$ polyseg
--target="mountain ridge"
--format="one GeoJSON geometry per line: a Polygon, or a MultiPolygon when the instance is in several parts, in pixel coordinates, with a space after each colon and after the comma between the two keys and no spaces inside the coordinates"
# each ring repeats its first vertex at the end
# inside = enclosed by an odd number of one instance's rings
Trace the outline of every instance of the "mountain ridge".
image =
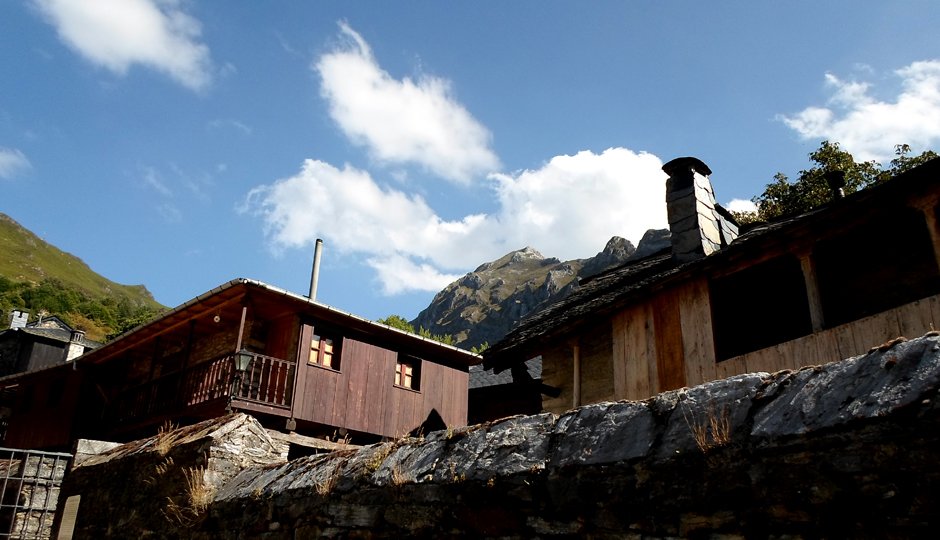
{"type": "Polygon", "coordinates": [[[0,213],[0,305],[5,317],[0,323],[0,328],[6,327],[7,312],[13,309],[47,310],[65,318],[73,325],[89,332],[89,338],[101,339],[114,328],[102,321],[107,318],[131,317],[165,309],[144,285],[125,285],[114,282],[97,273],[79,258],[48,243],[4,213],[0,213]],[[51,305],[26,305],[32,302],[44,303],[38,299],[44,293],[46,299],[55,296],[53,304],[87,305],[91,308],[65,313],[51,305]],[[101,313],[109,308],[113,313],[101,313]]]}

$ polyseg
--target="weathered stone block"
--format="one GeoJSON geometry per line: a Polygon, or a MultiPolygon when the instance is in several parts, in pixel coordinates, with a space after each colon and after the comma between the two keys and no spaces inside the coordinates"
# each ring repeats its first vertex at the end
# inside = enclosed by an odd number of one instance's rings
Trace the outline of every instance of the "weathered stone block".
{"type": "Polygon", "coordinates": [[[550,467],[557,467],[613,463],[645,457],[655,441],[654,420],[652,412],[645,402],[617,402],[585,406],[570,412],[559,418],[554,431],[555,442],[552,449],[550,467]]]}

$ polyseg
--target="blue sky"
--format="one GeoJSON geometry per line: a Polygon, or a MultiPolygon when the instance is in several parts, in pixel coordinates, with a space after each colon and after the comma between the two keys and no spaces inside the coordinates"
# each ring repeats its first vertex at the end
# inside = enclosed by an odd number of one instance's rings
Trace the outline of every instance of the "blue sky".
{"type": "Polygon", "coordinates": [[[0,3],[0,210],[113,281],[146,285],[160,302],[173,307],[237,276],[257,279],[300,293],[307,292],[314,239],[326,241],[318,300],[372,319],[395,313],[412,319],[444,285],[478,265],[526,245],[562,259],[591,257],[615,234],[637,242],[643,230],[665,226],[663,161],[691,154],[709,164],[718,200],[726,204],[758,195],[778,170],[794,177],[823,139],[838,141],[859,159],[889,160],[895,143],[909,143],[916,152],[940,146],[940,4],[931,1],[729,2],[200,2],[193,0],[32,0],[0,3]]]}

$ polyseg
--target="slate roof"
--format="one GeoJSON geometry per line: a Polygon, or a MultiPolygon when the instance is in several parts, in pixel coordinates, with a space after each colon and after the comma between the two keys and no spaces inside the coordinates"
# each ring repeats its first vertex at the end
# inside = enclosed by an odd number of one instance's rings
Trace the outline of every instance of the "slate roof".
{"type": "MultiPolygon", "coordinates": [[[[509,370],[504,370],[498,373],[491,369],[485,369],[482,364],[477,364],[469,367],[469,389],[489,387],[513,383],[513,373],[509,370]]],[[[540,356],[535,358],[530,359],[525,362],[525,367],[529,377],[534,380],[540,380],[542,372],[542,360],[540,356]]]]}
{"type": "Polygon", "coordinates": [[[670,248],[639,260],[631,261],[581,282],[579,289],[567,297],[525,319],[501,340],[484,351],[483,367],[499,372],[532,355],[538,343],[571,333],[578,328],[599,320],[627,306],[655,286],[663,285],[688,275],[761,255],[779,244],[785,245],[802,236],[812,241],[820,230],[831,228],[832,224],[856,221],[866,206],[873,208],[881,207],[886,200],[920,190],[937,190],[936,184],[940,179],[940,157],[899,175],[891,180],[833,201],[808,212],[753,226],[744,232],[728,246],[712,255],[682,264],[673,259],[670,248]]]}
{"type": "MultiPolygon", "coordinates": [[[[2,334],[9,332],[19,332],[30,335],[64,343],[69,343],[71,339],[72,331],[60,328],[48,328],[27,326],[3,331],[2,334]]],[[[99,342],[85,338],[82,343],[87,349],[99,348],[102,344],[99,342]]]]}

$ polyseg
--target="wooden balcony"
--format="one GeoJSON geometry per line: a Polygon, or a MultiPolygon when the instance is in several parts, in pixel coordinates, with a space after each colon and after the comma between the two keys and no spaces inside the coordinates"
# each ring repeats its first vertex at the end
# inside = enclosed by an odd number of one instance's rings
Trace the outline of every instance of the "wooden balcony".
{"type": "Polygon", "coordinates": [[[296,362],[262,355],[254,354],[247,370],[241,374],[236,373],[234,354],[228,354],[158,378],[143,384],[122,391],[114,400],[109,408],[111,421],[116,425],[145,423],[149,420],[172,416],[182,416],[199,409],[211,417],[213,411],[222,412],[230,400],[234,408],[259,409],[270,411],[282,410],[284,415],[289,415],[296,371],[296,362]]]}

